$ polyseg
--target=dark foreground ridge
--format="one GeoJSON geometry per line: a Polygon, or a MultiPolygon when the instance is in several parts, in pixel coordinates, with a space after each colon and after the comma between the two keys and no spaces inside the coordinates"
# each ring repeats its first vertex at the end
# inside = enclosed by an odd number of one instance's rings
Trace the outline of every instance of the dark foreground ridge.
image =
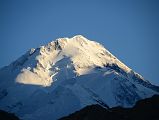
{"type": "MultiPolygon", "coordinates": [[[[153,97],[138,101],[134,107],[132,108],[128,108],[116,107],[108,109],[106,109],[102,107],[99,105],[91,105],[84,108],[79,111],[76,112],[66,117],[61,118],[60,120],[159,120],[159,95],[154,95],[153,97]]],[[[0,110],[0,120],[21,120],[13,114],[12,113],[8,113],[4,111],[0,110]]]]}
{"type": "Polygon", "coordinates": [[[60,120],[159,120],[159,95],[154,95],[152,98],[148,98],[143,100],[138,101],[134,107],[132,108],[128,108],[116,107],[108,109],[106,109],[104,108],[99,105],[91,105],[84,108],[79,111],[76,112],[66,117],[61,118],[60,120]]]}
{"type": "Polygon", "coordinates": [[[14,115],[15,114],[10,113],[0,110],[0,120],[21,120],[19,118],[14,115]]]}

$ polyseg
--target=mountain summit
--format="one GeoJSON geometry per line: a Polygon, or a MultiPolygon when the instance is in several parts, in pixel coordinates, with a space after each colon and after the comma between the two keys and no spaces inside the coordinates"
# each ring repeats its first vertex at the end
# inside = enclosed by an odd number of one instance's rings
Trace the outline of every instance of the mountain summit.
{"type": "Polygon", "coordinates": [[[96,42],[88,40],[88,39],[80,35],[78,35],[71,38],[60,38],[45,45],[35,49],[33,48],[31,49],[18,59],[9,65],[0,69],[0,109],[10,112],[14,113],[22,119],[27,120],[52,120],[57,119],[70,114],[88,105],[98,104],[106,108],[118,106],[127,107],[132,107],[138,100],[150,97],[155,94],[159,94],[159,87],[153,85],[148,81],[125,65],[114,56],[106,49],[100,44],[96,42]]]}

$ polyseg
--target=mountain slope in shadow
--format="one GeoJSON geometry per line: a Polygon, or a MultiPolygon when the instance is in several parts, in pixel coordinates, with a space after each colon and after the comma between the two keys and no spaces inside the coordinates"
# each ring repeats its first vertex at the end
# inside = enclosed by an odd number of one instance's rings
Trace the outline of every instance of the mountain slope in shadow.
{"type": "MultiPolygon", "coordinates": [[[[87,106],[79,111],[76,112],[66,117],[61,118],[60,120],[159,120],[159,95],[154,95],[153,97],[138,101],[134,107],[132,108],[128,108],[116,107],[108,109],[106,109],[99,105],[93,105],[87,106]]],[[[0,120],[19,120],[19,118],[14,115],[15,114],[10,113],[0,110],[0,120]]]]}
{"type": "Polygon", "coordinates": [[[153,97],[138,101],[134,107],[132,108],[128,108],[116,107],[108,109],[106,109],[102,107],[99,105],[94,105],[88,106],[66,117],[61,118],[60,120],[159,120],[159,95],[154,95],[153,97]]]}

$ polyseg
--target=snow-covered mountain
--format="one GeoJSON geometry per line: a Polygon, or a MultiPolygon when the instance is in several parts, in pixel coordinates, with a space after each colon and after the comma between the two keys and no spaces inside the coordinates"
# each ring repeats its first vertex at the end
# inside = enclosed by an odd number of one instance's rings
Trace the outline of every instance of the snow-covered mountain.
{"type": "Polygon", "coordinates": [[[128,107],[132,107],[138,100],[150,97],[155,94],[159,94],[159,87],[151,84],[151,83],[125,65],[120,61],[101,45],[97,42],[91,41],[81,35],[77,35],[72,38],[60,38],[45,45],[38,48],[29,50],[28,52],[8,66],[4,67],[0,70],[0,109],[10,112],[12,112],[22,119],[27,120],[55,120],[62,117],[74,112],[88,105],[94,104],[98,104],[106,108],[111,107],[119,106],[128,107]]]}

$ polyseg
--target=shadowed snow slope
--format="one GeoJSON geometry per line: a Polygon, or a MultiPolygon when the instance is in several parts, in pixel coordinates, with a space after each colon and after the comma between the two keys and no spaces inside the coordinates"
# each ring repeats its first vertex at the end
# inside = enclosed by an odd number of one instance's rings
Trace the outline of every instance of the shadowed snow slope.
{"type": "Polygon", "coordinates": [[[0,109],[10,112],[14,113],[22,119],[27,120],[52,120],[60,118],[76,111],[88,105],[94,104],[98,104],[106,108],[118,106],[128,107],[132,107],[138,100],[146,98],[159,93],[159,87],[153,85],[138,74],[129,68],[121,62],[107,50],[103,46],[96,42],[91,41],[80,35],[78,35],[71,38],[60,38],[45,45],[38,48],[29,50],[28,52],[8,66],[4,67],[0,70],[0,109]]]}

